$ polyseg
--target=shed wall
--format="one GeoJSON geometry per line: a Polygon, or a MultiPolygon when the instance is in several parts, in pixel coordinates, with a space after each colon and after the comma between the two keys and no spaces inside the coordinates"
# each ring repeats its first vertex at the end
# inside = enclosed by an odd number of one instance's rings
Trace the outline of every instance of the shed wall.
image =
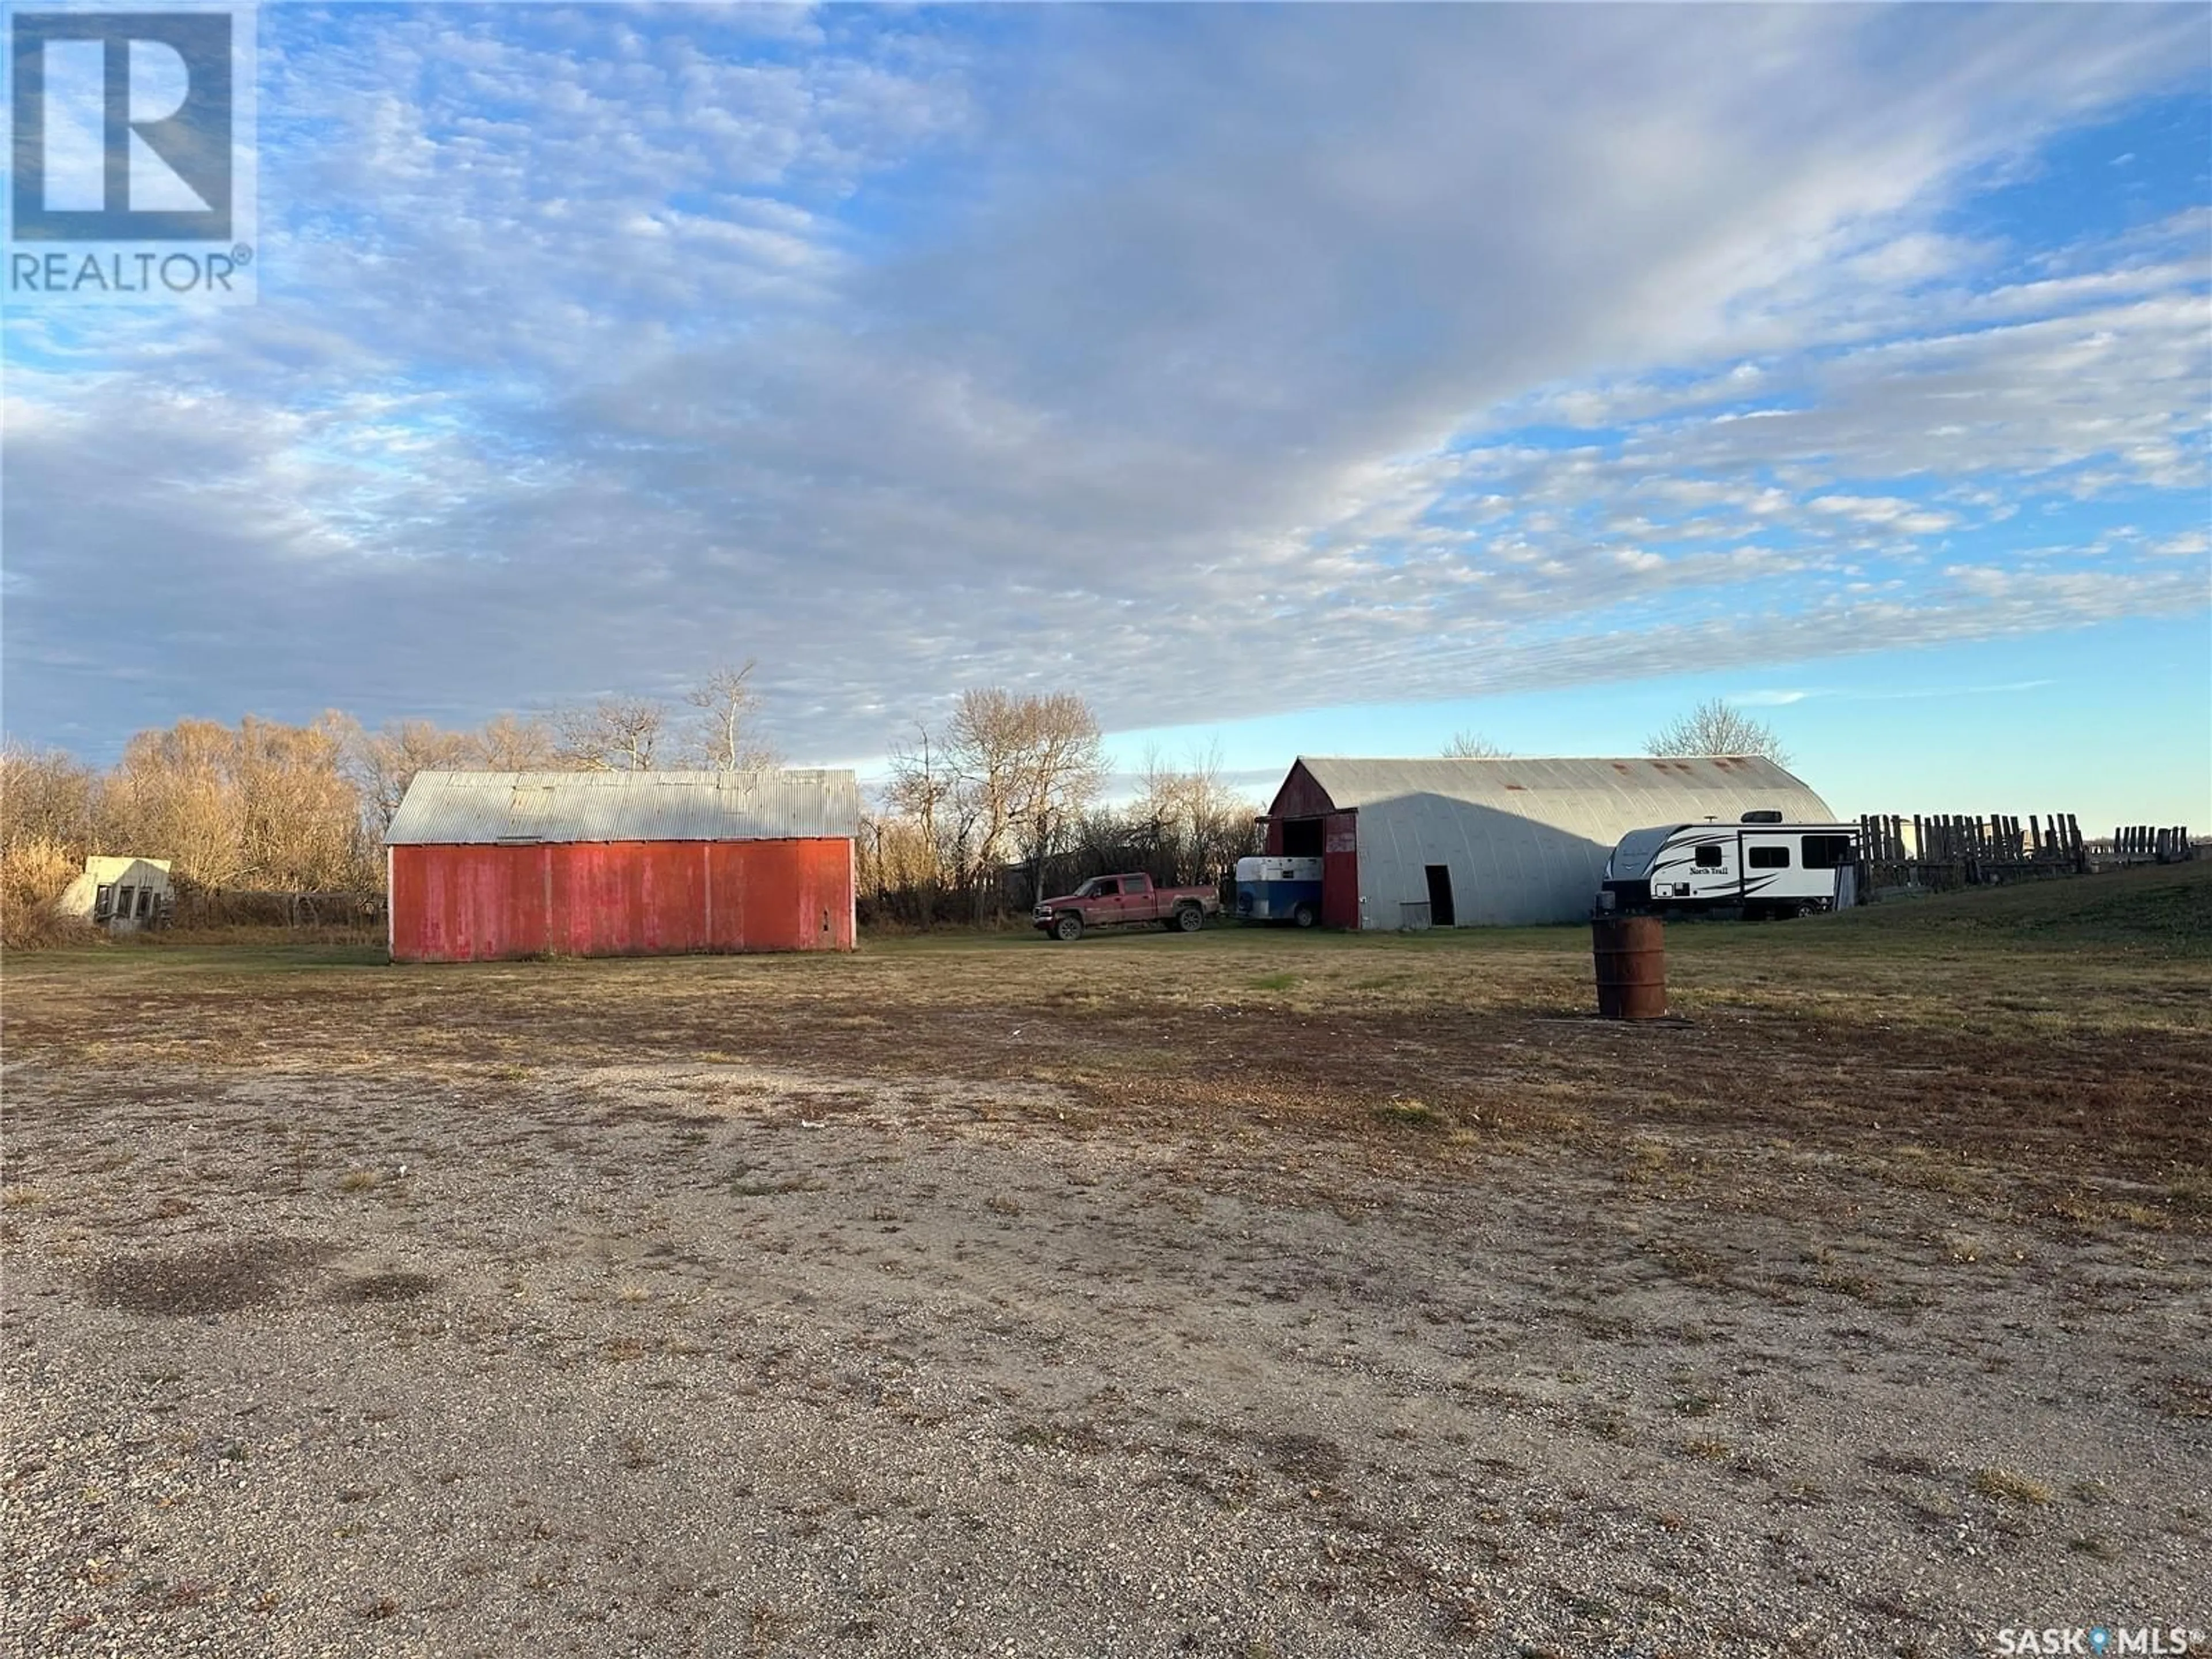
{"type": "Polygon", "coordinates": [[[1267,811],[1270,818],[1319,817],[1335,810],[1335,805],[1304,765],[1303,760],[1296,760],[1267,811]]]}
{"type": "Polygon", "coordinates": [[[842,837],[758,841],[592,842],[513,846],[400,845],[391,848],[391,952],[396,962],[508,959],[548,952],[586,956],[852,949],[854,941],[852,844],[842,837]]]}
{"type": "Polygon", "coordinates": [[[1425,795],[1363,806],[1360,811],[1360,882],[1364,913],[1359,926],[1396,927],[1404,904],[1427,901],[1426,867],[1442,865],[1449,873],[1457,925],[1528,925],[1574,921],[1588,917],[1615,840],[1609,826],[1587,833],[1472,804],[1425,795]]]}
{"type": "Polygon", "coordinates": [[[1332,813],[1324,817],[1322,921],[1328,927],[1356,928],[1361,926],[1361,890],[1358,815],[1350,811],[1332,813]]]}

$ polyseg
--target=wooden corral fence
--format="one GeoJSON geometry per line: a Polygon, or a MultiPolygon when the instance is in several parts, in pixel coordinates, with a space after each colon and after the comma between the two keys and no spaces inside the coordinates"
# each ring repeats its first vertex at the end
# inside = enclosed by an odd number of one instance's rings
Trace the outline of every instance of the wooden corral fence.
{"type": "Polygon", "coordinates": [[[2194,844],[2186,826],[2117,826],[2109,845],[2094,845],[2100,864],[2119,865],[2151,862],[2164,864],[2190,860],[2195,856],[2194,844]]]}
{"type": "Polygon", "coordinates": [[[1947,889],[2086,873],[2090,866],[2083,838],[2073,814],[2016,816],[1911,815],[1866,815],[1860,817],[1860,890],[1869,895],[1887,888],[1947,889]]]}

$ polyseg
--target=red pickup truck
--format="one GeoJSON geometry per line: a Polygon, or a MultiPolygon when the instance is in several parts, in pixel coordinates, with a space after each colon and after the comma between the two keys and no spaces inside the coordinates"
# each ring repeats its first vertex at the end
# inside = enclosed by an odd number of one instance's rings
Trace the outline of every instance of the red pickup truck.
{"type": "Polygon", "coordinates": [[[1207,915],[1219,913],[1218,892],[1210,886],[1156,888],[1147,875],[1139,872],[1097,877],[1085,882],[1071,895],[1044,899],[1035,907],[1032,923],[1040,930],[1064,942],[1077,939],[1090,927],[1155,923],[1187,933],[1201,929],[1207,915]]]}

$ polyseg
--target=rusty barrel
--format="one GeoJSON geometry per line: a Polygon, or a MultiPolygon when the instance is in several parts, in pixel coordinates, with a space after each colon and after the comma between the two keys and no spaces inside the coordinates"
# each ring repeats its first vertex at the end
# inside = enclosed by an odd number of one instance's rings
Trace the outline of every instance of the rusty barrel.
{"type": "Polygon", "coordinates": [[[1659,918],[1645,916],[1593,918],[1592,931],[1598,1006],[1601,1017],[1632,1020],[1664,1018],[1667,1011],[1663,924],[1659,918]]]}

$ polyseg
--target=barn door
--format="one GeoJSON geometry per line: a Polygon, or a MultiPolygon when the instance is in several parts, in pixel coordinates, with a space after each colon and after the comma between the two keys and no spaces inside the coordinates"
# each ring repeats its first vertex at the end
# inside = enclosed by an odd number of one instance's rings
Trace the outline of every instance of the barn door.
{"type": "Polygon", "coordinates": [[[1431,925],[1435,927],[1452,927],[1456,925],[1449,870],[1446,866],[1426,866],[1425,871],[1431,925]]]}

